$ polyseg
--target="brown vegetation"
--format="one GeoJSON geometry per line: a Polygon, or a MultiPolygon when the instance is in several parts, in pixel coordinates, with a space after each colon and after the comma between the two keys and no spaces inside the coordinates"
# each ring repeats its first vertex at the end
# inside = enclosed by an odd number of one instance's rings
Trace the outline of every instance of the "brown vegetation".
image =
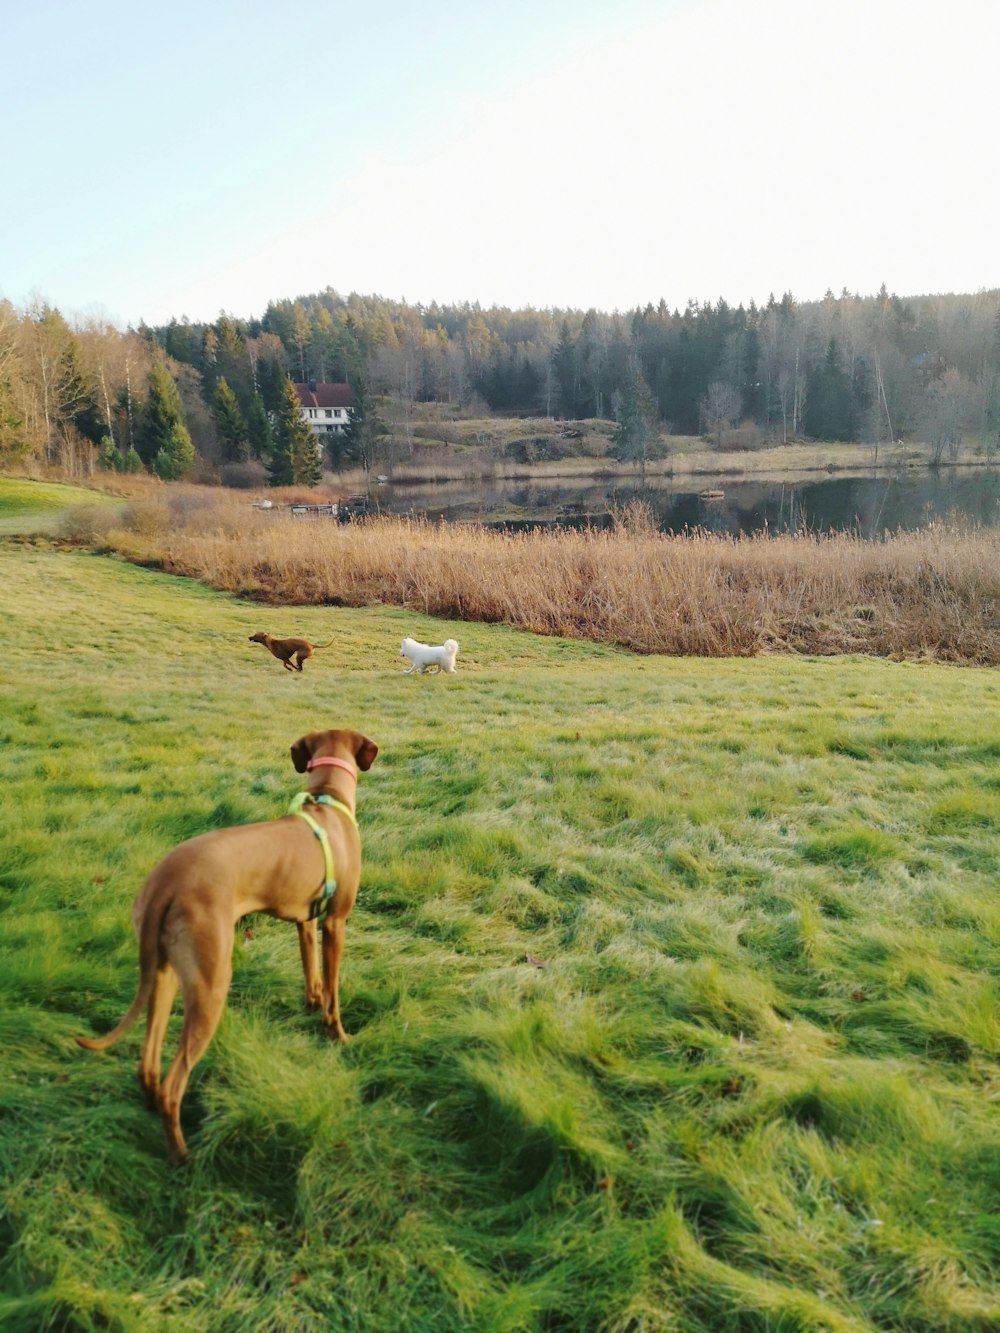
{"type": "Polygon", "coordinates": [[[118,527],[98,539],[103,548],[178,574],[193,576],[220,590],[277,604],[398,605],[445,617],[508,624],[530,631],[617,644],[648,654],[747,656],[767,651],[872,654],[1000,665],[1000,531],[939,525],[872,543],[850,535],[727,538],[705,533],[669,537],[656,531],[642,505],[629,508],[611,530],[508,532],[389,518],[344,524],[255,511],[244,500],[170,488],[127,505],[118,527]]]}

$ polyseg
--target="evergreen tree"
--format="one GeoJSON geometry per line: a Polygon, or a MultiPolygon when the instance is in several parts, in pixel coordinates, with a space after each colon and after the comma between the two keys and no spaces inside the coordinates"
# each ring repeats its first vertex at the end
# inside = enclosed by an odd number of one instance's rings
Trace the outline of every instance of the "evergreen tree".
{"type": "Polygon", "coordinates": [[[172,426],[167,441],[159,450],[154,460],[154,468],[158,476],[165,481],[179,480],[189,475],[193,469],[195,458],[194,447],[189,433],[183,423],[177,422],[172,426]]]}
{"type": "Polygon", "coordinates": [[[248,406],[253,392],[251,366],[245,341],[236,323],[229,316],[221,315],[215,326],[217,341],[215,351],[214,372],[220,378],[224,377],[242,410],[248,406]]]}
{"type": "Polygon", "coordinates": [[[139,474],[145,471],[143,463],[135,449],[126,446],[118,447],[111,436],[106,435],[101,440],[98,447],[98,461],[103,468],[121,473],[139,474]]]}
{"type": "Polygon", "coordinates": [[[270,457],[272,446],[272,435],[270,423],[261,396],[257,393],[252,398],[249,412],[246,419],[247,438],[251,456],[256,459],[266,459],[270,457]]]}
{"type": "Polygon", "coordinates": [[[307,422],[302,418],[300,401],[295,385],[290,379],[286,379],[282,396],[274,421],[273,441],[269,471],[271,482],[275,485],[301,484],[316,485],[321,480],[322,472],[317,446],[307,422]]]}
{"type": "Polygon", "coordinates": [[[558,388],[559,411],[564,418],[576,418],[579,414],[579,396],[580,374],[577,348],[569,329],[568,321],[564,320],[562,326],[560,340],[553,353],[553,367],[558,388]]]}
{"type": "Polygon", "coordinates": [[[639,461],[643,471],[658,437],[656,410],[649,390],[640,372],[634,369],[620,393],[616,395],[616,424],[611,436],[613,456],[619,461],[639,461]]]}
{"type": "Polygon", "coordinates": [[[257,391],[265,409],[273,418],[279,410],[285,391],[285,383],[288,377],[284,364],[285,358],[283,354],[281,358],[266,356],[258,360],[256,367],[256,379],[257,391]]]}
{"type": "Polygon", "coordinates": [[[158,365],[151,370],[149,377],[149,395],[140,416],[136,432],[135,447],[146,466],[153,464],[162,451],[168,456],[176,447],[174,436],[175,427],[180,426],[186,430],[180,393],[166,366],[158,365]]]}
{"type": "Polygon", "coordinates": [[[292,484],[293,474],[291,450],[288,444],[282,442],[276,433],[272,441],[271,453],[266,463],[270,484],[274,486],[287,486],[292,484]]]}
{"type": "Polygon", "coordinates": [[[222,463],[244,462],[249,458],[248,431],[236,397],[225,378],[221,377],[217,383],[212,402],[212,414],[220,447],[222,463]]]}
{"type": "Polygon", "coordinates": [[[13,375],[5,374],[0,371],[0,464],[6,464],[17,461],[21,456],[29,453],[29,444],[24,431],[24,414],[18,402],[13,375]]]}
{"type": "Polygon", "coordinates": [[[836,338],[830,338],[823,364],[810,376],[803,423],[806,434],[815,439],[844,440],[852,438],[852,405],[850,380],[842,368],[836,338]]]}
{"type": "Polygon", "coordinates": [[[307,426],[305,434],[297,433],[292,448],[292,464],[293,482],[300,485],[317,486],[322,480],[322,464],[318,442],[307,426]]]}
{"type": "Polygon", "coordinates": [[[374,464],[376,442],[380,427],[373,399],[369,393],[366,381],[359,377],[353,385],[354,403],[350,410],[348,426],[331,445],[331,462],[336,469],[347,463],[359,463],[367,474],[374,464]]]}
{"type": "Polygon", "coordinates": [[[157,331],[157,337],[169,356],[178,361],[195,364],[199,357],[201,342],[197,329],[184,317],[180,323],[174,317],[166,328],[157,331]]]}

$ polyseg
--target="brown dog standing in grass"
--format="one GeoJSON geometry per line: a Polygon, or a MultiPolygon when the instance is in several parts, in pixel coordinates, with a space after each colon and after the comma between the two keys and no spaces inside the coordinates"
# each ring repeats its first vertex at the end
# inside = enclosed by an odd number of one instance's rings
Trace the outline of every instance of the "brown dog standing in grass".
{"type": "Polygon", "coordinates": [[[277,820],[210,831],[176,846],[152,871],[134,903],[133,918],[139,945],[140,977],[137,994],[127,1013],[113,1030],[100,1039],[76,1038],[88,1050],[106,1050],[134,1024],[148,1004],[147,1026],[138,1074],[149,1107],[161,1113],[171,1161],[181,1163],[188,1152],[180,1125],[180,1107],[191,1072],[207,1048],[220,1020],[232,977],[233,925],[248,913],[262,912],[297,924],[308,1008],[321,1008],[327,1034],[335,1040],[348,1041],[340,1016],[339,977],[347,918],[355,902],[360,878],[361,846],[354,815],[357,772],[369,770],[379,748],[362,734],[347,729],[311,733],[292,744],[291,757],[297,773],[308,773],[307,789],[292,806],[306,806],[277,820]],[[178,1052],[161,1085],[160,1065],[163,1040],[178,985],[183,997],[183,1025],[178,1052]],[[316,917],[322,915],[322,982],[318,967],[316,917]]]}
{"type": "Polygon", "coordinates": [[[276,639],[262,631],[249,636],[249,642],[263,644],[274,656],[280,660],[286,669],[302,671],[304,661],[309,659],[317,649],[324,649],[332,646],[334,639],[325,644],[313,644],[303,638],[276,639]]]}

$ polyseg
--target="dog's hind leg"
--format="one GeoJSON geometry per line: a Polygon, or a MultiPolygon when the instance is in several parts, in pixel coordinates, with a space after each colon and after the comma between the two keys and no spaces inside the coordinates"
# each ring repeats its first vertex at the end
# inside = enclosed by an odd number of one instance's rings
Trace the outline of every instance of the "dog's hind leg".
{"type": "Polygon", "coordinates": [[[297,924],[298,937],[305,982],[306,1008],[314,1011],[322,1006],[322,983],[319,970],[317,950],[317,932],[315,919],[297,924]]]}
{"type": "Polygon", "coordinates": [[[160,1088],[159,1105],[171,1163],[178,1165],[186,1158],[188,1149],[180,1126],[181,1105],[191,1073],[210,1043],[222,1016],[232,976],[232,928],[223,922],[214,928],[209,923],[199,922],[196,927],[198,940],[197,952],[186,938],[171,959],[179,975],[183,996],[184,1022],[177,1054],[160,1088]]]}
{"type": "Polygon", "coordinates": [[[149,1110],[157,1110],[159,1089],[162,1046],[174,999],[178,990],[179,980],[173,967],[167,963],[157,971],[148,1003],[146,1032],[138,1072],[138,1079],[149,1110]]]}
{"type": "Polygon", "coordinates": [[[342,1026],[339,995],[340,967],[343,954],[346,930],[346,919],[329,914],[323,921],[323,953],[325,989],[323,1019],[328,1037],[346,1044],[350,1039],[342,1026]]]}

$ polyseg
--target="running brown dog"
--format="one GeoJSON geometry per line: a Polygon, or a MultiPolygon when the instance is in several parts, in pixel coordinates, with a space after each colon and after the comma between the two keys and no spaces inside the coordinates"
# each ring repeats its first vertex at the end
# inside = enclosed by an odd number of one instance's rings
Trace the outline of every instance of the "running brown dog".
{"type": "Polygon", "coordinates": [[[233,926],[242,916],[259,911],[297,924],[308,1008],[321,1008],[326,1032],[333,1040],[348,1041],[340,1014],[339,977],[347,919],[358,893],[362,851],[354,813],[358,770],[368,771],[379,750],[366,736],[351,730],[329,730],[307,734],[290,747],[295,771],[309,774],[306,791],[296,798],[288,814],[278,820],[210,831],[178,845],[152,870],[133,906],[133,920],[139,944],[140,978],[136,998],[117,1026],[100,1039],[77,1037],[78,1044],[92,1050],[105,1050],[128,1031],[148,1004],[147,1027],[137,1076],[150,1108],[161,1113],[171,1162],[183,1162],[188,1150],[180,1126],[180,1109],[190,1074],[212,1039],[223,1011],[232,976],[233,926]],[[183,1025],[178,1051],[161,1085],[160,1065],[163,1040],[178,985],[183,997],[183,1025]],[[322,982],[318,966],[316,917],[322,916],[322,982]]]}
{"type": "Polygon", "coordinates": [[[276,639],[262,631],[249,636],[249,642],[263,644],[274,656],[280,660],[286,669],[302,671],[304,661],[309,659],[317,649],[324,649],[332,646],[334,639],[325,644],[314,644],[302,638],[276,639]]]}

